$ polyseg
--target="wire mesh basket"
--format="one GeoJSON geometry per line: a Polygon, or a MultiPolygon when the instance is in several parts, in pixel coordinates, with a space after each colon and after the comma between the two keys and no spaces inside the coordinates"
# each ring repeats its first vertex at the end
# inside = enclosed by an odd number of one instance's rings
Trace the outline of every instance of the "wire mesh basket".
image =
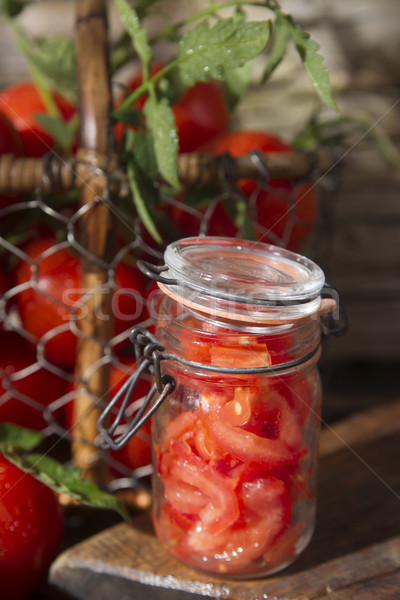
{"type": "MultiPolygon", "coordinates": [[[[0,420],[9,420],[41,430],[48,441],[48,452],[61,452],[64,460],[80,466],[85,476],[114,491],[124,488],[140,491],[148,490],[151,471],[150,430],[141,430],[126,448],[117,452],[103,450],[96,427],[97,420],[109,397],[114,394],[136,367],[129,337],[132,327],[138,324],[151,329],[155,321],[159,291],[145,281],[136,266],[137,259],[151,257],[162,262],[163,245],[177,238],[195,235],[218,235],[253,238],[297,250],[321,227],[336,184],[336,173],[323,177],[333,166],[334,158],[329,152],[264,154],[255,152],[236,158],[229,155],[182,154],[179,159],[180,193],[166,196],[160,181],[153,182],[159,196],[155,214],[163,236],[163,244],[155,243],[130,204],[126,173],[115,154],[108,126],[111,91],[107,66],[106,19],[102,2],[80,2],[78,6],[77,48],[78,72],[80,92],[81,146],[75,156],[61,158],[51,153],[43,159],[29,159],[6,155],[0,158],[0,193],[11,192],[17,195],[0,210],[0,242],[4,280],[0,304],[2,326],[0,420]],[[19,356],[14,367],[8,367],[14,354],[19,356]],[[95,22],[89,18],[95,8],[98,18],[95,22]]],[[[127,414],[127,422],[140,406],[147,389],[145,380],[127,414]]],[[[134,499],[138,506],[148,506],[148,496],[137,494],[134,499]]]]}

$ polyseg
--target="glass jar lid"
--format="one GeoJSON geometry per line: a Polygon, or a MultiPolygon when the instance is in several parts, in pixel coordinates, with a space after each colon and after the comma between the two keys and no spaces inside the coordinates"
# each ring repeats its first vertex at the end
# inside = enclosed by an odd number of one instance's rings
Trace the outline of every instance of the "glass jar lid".
{"type": "Polygon", "coordinates": [[[165,293],[184,305],[195,310],[233,320],[278,324],[306,317],[317,312],[321,301],[320,294],[325,281],[324,273],[319,266],[304,256],[276,246],[259,242],[230,238],[209,236],[185,238],[170,244],[164,253],[165,267],[160,287],[165,293]]]}

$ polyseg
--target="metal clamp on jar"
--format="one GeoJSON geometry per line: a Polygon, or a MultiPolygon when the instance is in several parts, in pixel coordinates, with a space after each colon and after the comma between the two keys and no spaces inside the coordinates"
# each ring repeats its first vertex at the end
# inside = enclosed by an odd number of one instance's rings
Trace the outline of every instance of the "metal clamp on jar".
{"type": "Polygon", "coordinates": [[[114,398],[99,419],[98,428],[109,448],[120,448],[151,416],[153,447],[153,511],[155,530],[164,547],[187,565],[212,573],[244,578],[265,576],[290,564],[310,542],[315,522],[317,458],[321,400],[321,388],[317,365],[321,350],[321,332],[342,333],[345,326],[343,313],[339,314],[335,290],[326,287],[323,271],[309,259],[284,249],[262,243],[228,238],[201,237],[183,239],[168,246],[165,252],[165,266],[159,267],[142,262],[140,268],[157,282],[164,295],[160,305],[155,336],[139,327],[131,332],[139,369],[114,398]],[[154,374],[154,384],[138,414],[123,435],[115,435],[137,381],[145,370],[154,374]],[[330,314],[331,325],[321,327],[321,316],[330,314]],[[118,404],[118,413],[111,425],[106,425],[118,404]]]}

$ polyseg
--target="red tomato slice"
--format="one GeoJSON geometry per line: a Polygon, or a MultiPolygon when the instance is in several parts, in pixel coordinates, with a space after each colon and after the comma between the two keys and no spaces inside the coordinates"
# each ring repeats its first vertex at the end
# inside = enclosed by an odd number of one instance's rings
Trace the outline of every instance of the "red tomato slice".
{"type": "Polygon", "coordinates": [[[174,440],[185,439],[185,433],[190,437],[192,437],[195,424],[197,420],[196,414],[191,411],[186,411],[179,414],[165,425],[165,428],[162,434],[162,440],[160,446],[160,452],[166,452],[169,446],[174,440]]]}
{"type": "Polygon", "coordinates": [[[237,573],[244,571],[251,573],[252,563],[256,571],[260,566],[259,562],[265,552],[272,548],[276,540],[288,527],[290,523],[292,506],[289,494],[283,483],[273,477],[263,476],[242,485],[238,492],[242,505],[240,517],[232,526],[218,534],[208,535],[199,528],[191,528],[188,532],[186,540],[181,545],[181,550],[185,550],[185,543],[190,556],[197,557],[198,562],[206,560],[209,567],[220,572],[237,573]]]}
{"type": "Polygon", "coordinates": [[[173,508],[180,513],[195,515],[197,516],[200,511],[205,507],[208,502],[208,498],[202,493],[200,489],[192,485],[186,483],[179,478],[171,476],[164,480],[164,490],[165,496],[173,508]]]}
{"type": "Polygon", "coordinates": [[[267,469],[271,469],[285,465],[296,464],[302,455],[306,453],[302,443],[302,430],[300,424],[283,397],[267,388],[262,395],[256,388],[247,388],[247,392],[240,392],[240,396],[221,405],[221,396],[208,398],[208,403],[203,403],[202,418],[211,441],[220,449],[220,457],[228,455],[247,463],[254,463],[258,466],[267,469]],[[251,412],[251,418],[242,426],[237,425],[239,417],[235,412],[235,406],[239,413],[242,409],[244,416],[251,412]]]}
{"type": "Polygon", "coordinates": [[[271,568],[276,567],[282,568],[285,564],[289,564],[299,552],[298,543],[302,534],[307,529],[307,523],[304,521],[299,521],[283,532],[265,552],[263,556],[264,562],[271,568]]]}
{"type": "Polygon", "coordinates": [[[305,427],[310,420],[314,420],[314,427],[319,429],[320,423],[320,414],[321,410],[320,401],[320,380],[317,372],[303,371],[305,372],[298,372],[286,375],[279,375],[271,381],[271,385],[286,401],[288,405],[296,415],[302,427],[305,427]]]}
{"type": "Polygon", "coordinates": [[[226,477],[219,473],[193,453],[189,445],[177,440],[173,445],[173,450],[176,454],[177,458],[170,471],[171,477],[183,482],[197,489],[200,496],[207,497],[207,502],[198,514],[199,522],[195,527],[205,530],[214,535],[223,531],[235,521],[239,513],[237,499],[232,487],[232,482],[226,477]]]}
{"type": "Polygon", "coordinates": [[[216,346],[210,348],[210,352],[211,364],[222,367],[237,368],[250,368],[270,366],[271,364],[271,360],[266,344],[252,344],[248,347],[232,347],[216,346]]]}

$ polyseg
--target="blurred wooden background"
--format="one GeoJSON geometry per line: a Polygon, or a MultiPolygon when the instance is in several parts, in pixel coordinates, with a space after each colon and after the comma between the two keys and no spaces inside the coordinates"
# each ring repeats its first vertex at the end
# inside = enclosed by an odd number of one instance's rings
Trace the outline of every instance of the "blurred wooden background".
{"type": "MultiPolygon", "coordinates": [[[[340,187],[334,195],[330,209],[307,252],[322,265],[330,282],[340,289],[351,327],[345,337],[326,341],[321,367],[331,396],[331,413],[335,415],[352,407],[338,405],[337,394],[342,398],[346,388],[354,408],[362,408],[381,393],[391,398],[399,395],[397,376],[400,357],[400,168],[390,170],[364,133],[360,132],[354,136],[352,147],[339,158],[341,170],[340,187]]],[[[400,151],[400,5],[398,0],[352,0],[282,0],[281,5],[286,12],[292,13],[307,31],[319,42],[339,106],[343,112],[369,115],[372,129],[381,128],[400,151]]],[[[252,89],[239,108],[234,126],[269,129],[288,139],[300,130],[317,106],[317,98],[294,50],[278,69],[266,87],[252,89]]],[[[33,33],[74,34],[74,0],[38,1],[23,13],[20,24],[33,33]]],[[[11,28],[4,21],[0,26],[0,88],[28,76],[25,61],[18,51],[11,28]]],[[[178,11],[180,16],[202,4],[201,0],[169,0],[164,3],[170,11],[178,11]]],[[[112,39],[120,30],[120,24],[112,2],[110,2],[110,30],[112,39]]],[[[258,18],[260,11],[254,10],[254,18],[258,18]]],[[[155,20],[149,27],[158,27],[155,20]]],[[[168,50],[160,48],[160,54],[168,50]]]]}

